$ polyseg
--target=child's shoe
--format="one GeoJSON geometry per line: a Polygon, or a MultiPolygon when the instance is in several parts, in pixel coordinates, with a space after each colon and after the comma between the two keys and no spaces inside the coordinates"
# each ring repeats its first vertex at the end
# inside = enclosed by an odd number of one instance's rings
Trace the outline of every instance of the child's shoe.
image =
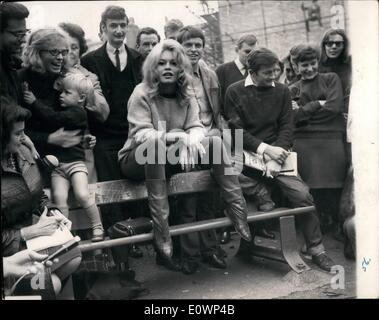
{"type": "Polygon", "coordinates": [[[92,236],[91,240],[92,242],[96,242],[103,241],[105,236],[105,234],[104,230],[102,226],[97,226],[92,229],[92,236]]]}

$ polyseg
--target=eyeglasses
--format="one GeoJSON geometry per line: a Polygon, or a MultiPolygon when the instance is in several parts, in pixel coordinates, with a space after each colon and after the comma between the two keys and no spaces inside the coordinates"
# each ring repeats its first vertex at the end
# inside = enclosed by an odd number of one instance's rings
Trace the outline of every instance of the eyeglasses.
{"type": "Polygon", "coordinates": [[[26,35],[30,33],[30,29],[26,29],[25,31],[19,31],[15,32],[17,31],[4,30],[4,31],[9,33],[11,34],[19,40],[23,40],[24,39],[26,35]]]}
{"type": "Polygon", "coordinates": [[[67,55],[69,51],[68,49],[59,50],[57,49],[52,49],[50,50],[40,50],[42,51],[49,52],[49,54],[55,57],[59,56],[59,54],[62,54],[63,57],[67,55]]]}
{"type": "Polygon", "coordinates": [[[333,43],[336,47],[340,47],[343,46],[344,42],[345,41],[326,41],[324,44],[326,45],[324,46],[331,47],[333,46],[333,43]]]}

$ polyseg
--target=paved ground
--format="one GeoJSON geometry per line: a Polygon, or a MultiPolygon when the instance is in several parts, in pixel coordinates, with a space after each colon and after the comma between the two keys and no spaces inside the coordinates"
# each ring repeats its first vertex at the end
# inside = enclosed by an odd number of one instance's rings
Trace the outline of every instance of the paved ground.
{"type": "Polygon", "coordinates": [[[333,289],[330,284],[330,280],[334,275],[320,270],[309,261],[305,260],[312,269],[299,275],[292,271],[287,265],[277,262],[256,258],[249,262],[242,261],[234,256],[239,245],[239,236],[233,233],[232,242],[222,247],[228,254],[228,268],[224,270],[215,269],[203,263],[198,272],[191,276],[176,272],[171,272],[160,266],[156,265],[153,251],[151,247],[143,247],[144,255],[143,259],[132,259],[131,266],[136,272],[136,279],[142,282],[151,292],[142,299],[277,299],[328,299],[355,298],[355,263],[345,259],[343,255],[343,244],[326,235],[324,243],[329,254],[336,263],[344,267],[345,277],[345,289],[333,289]]]}

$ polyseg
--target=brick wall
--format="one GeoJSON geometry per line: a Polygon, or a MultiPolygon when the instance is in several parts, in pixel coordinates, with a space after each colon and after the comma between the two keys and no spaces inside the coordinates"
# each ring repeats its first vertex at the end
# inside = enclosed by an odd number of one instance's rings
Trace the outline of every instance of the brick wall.
{"type": "MultiPolygon", "coordinates": [[[[235,43],[240,36],[247,33],[252,33],[256,35],[261,46],[267,47],[277,53],[280,59],[284,57],[292,46],[299,43],[310,43],[319,44],[323,34],[331,25],[331,9],[336,1],[318,1],[321,10],[322,26],[320,27],[317,21],[310,21],[310,31],[307,35],[304,19],[304,13],[300,6],[302,2],[307,6],[311,5],[312,1],[287,1],[278,0],[274,1],[240,0],[233,0],[225,1],[219,1],[219,15],[224,61],[229,61],[235,59],[235,43]]],[[[345,10],[345,19],[348,13],[345,10]]],[[[338,2],[343,4],[343,0],[338,2]]]]}

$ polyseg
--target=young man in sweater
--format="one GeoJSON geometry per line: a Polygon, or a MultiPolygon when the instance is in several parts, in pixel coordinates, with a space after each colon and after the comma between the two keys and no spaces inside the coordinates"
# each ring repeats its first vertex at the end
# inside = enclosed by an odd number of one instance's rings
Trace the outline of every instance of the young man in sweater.
{"type": "MultiPolygon", "coordinates": [[[[231,129],[243,129],[243,146],[244,150],[255,152],[264,156],[267,168],[264,176],[257,175],[245,166],[243,173],[269,184],[273,184],[279,188],[284,196],[288,199],[293,207],[313,206],[314,202],[308,187],[299,176],[289,176],[279,175],[281,167],[288,155],[293,143],[293,124],[290,92],[285,85],[274,82],[276,65],[279,61],[276,55],[268,49],[263,48],[252,51],[248,56],[247,60],[249,75],[246,79],[231,85],[227,90],[225,100],[225,110],[231,129]]],[[[334,264],[332,260],[327,256],[323,245],[319,222],[316,212],[296,216],[303,232],[308,252],[312,257],[312,261],[324,270],[329,271],[334,264]]],[[[246,244],[245,249],[249,249],[246,244]]],[[[245,251],[240,253],[249,253],[245,251]]]]}

